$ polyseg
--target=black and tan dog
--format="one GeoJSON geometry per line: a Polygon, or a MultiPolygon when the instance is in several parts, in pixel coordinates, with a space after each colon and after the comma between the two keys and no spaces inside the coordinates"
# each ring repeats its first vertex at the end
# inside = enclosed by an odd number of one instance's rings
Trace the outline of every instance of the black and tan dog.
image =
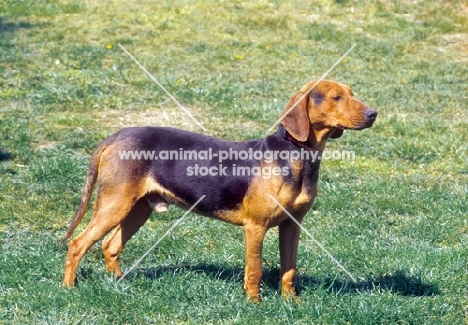
{"type": "Polygon", "coordinates": [[[258,301],[262,276],[262,249],[264,236],[269,228],[279,226],[279,238],[281,269],[281,293],[286,296],[295,296],[294,280],[296,272],[296,258],[300,229],[272,199],[270,194],[300,222],[316,198],[320,159],[297,159],[299,151],[323,152],[327,139],[340,137],[344,129],[357,130],[371,127],[378,113],[354,98],[349,87],[333,81],[321,81],[310,91],[315,82],[308,83],[288,103],[281,116],[285,115],[277,132],[263,139],[241,142],[229,142],[212,137],[173,128],[159,127],[138,127],[122,129],[102,142],[92,156],[80,205],[63,240],[70,237],[84,215],[96,181],[98,185],[93,217],[84,231],[70,242],[65,264],[64,286],[74,286],[78,264],[89,248],[114,228],[113,233],[103,241],[102,246],[107,269],[118,277],[122,275],[118,260],[125,244],[147,220],[153,210],[164,212],[170,203],[187,209],[205,195],[193,210],[198,213],[244,227],[246,251],[245,289],[249,298],[258,301]],[[152,153],[156,155],[143,157],[128,156],[129,151],[152,153]],[[185,151],[193,154],[191,159],[183,159],[185,151]]]}

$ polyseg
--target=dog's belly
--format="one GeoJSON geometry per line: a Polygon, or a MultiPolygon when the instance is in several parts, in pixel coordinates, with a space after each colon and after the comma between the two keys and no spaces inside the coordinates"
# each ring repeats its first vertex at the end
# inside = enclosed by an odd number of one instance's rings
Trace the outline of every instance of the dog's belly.
{"type": "Polygon", "coordinates": [[[144,196],[153,210],[159,213],[165,213],[169,204],[174,204],[186,210],[190,208],[203,196],[203,198],[197,205],[193,207],[193,211],[201,215],[221,220],[232,224],[239,225],[243,224],[240,211],[242,204],[242,200],[235,201],[235,190],[242,190],[243,184],[234,184],[229,188],[220,187],[220,184],[210,184],[206,182],[201,186],[197,182],[193,183],[187,182],[182,186],[177,187],[173,186],[171,190],[168,189],[152,177],[146,178],[146,190],[144,196]],[[241,187],[236,189],[235,186],[241,187]]]}
{"type": "MultiPolygon", "coordinates": [[[[240,226],[244,225],[247,220],[254,220],[259,223],[263,224],[270,228],[276,226],[289,217],[272,198],[274,198],[293,215],[297,210],[309,209],[315,196],[311,196],[312,193],[299,191],[293,187],[287,186],[277,187],[275,179],[267,181],[263,179],[257,179],[252,182],[243,199],[233,207],[230,198],[217,195],[213,195],[213,192],[206,194],[200,193],[200,197],[195,196],[191,200],[187,194],[188,189],[184,189],[184,195],[170,191],[152,178],[148,178],[146,182],[147,193],[144,195],[152,209],[159,213],[163,213],[167,211],[167,205],[173,204],[187,210],[204,195],[206,196],[192,210],[198,214],[224,221],[228,223],[240,226]]],[[[280,182],[280,178],[276,181],[280,182]]]]}
{"type": "MultiPolygon", "coordinates": [[[[146,200],[147,198],[148,203],[153,210],[158,213],[164,213],[168,211],[168,207],[171,203],[180,207],[186,210],[190,207],[186,202],[183,202],[179,199],[175,199],[175,197],[171,195],[164,197],[163,194],[154,192],[149,194],[145,195],[146,200]]],[[[234,225],[243,226],[243,213],[239,210],[227,210],[209,211],[205,211],[201,210],[195,206],[193,211],[199,214],[226,222],[234,225]]]]}

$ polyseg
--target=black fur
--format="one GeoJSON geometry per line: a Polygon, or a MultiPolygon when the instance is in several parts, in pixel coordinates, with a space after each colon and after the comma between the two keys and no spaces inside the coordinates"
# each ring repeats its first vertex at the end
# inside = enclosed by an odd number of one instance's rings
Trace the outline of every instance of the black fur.
{"type": "MultiPolygon", "coordinates": [[[[286,139],[283,134],[279,131],[262,139],[239,142],[230,142],[213,137],[174,128],[164,127],[148,127],[123,128],[108,139],[114,143],[119,142],[117,149],[121,151],[153,151],[158,155],[162,152],[179,152],[198,151],[207,151],[211,148],[213,154],[212,159],[201,160],[159,159],[145,160],[143,164],[138,164],[145,166],[144,174],[149,174],[164,187],[191,205],[195,203],[203,194],[207,196],[197,205],[197,211],[208,214],[214,211],[234,210],[240,205],[246,194],[253,177],[264,177],[251,175],[234,174],[233,168],[244,168],[276,166],[282,171],[286,169],[289,173],[280,175],[285,183],[300,185],[304,182],[311,183],[318,178],[318,162],[300,162],[307,174],[292,175],[291,160],[275,159],[271,165],[263,160],[253,159],[229,159],[219,162],[219,157],[214,155],[222,151],[227,151],[231,149],[237,152],[258,151],[264,153],[268,151],[277,152],[284,151],[291,152],[296,151],[300,152],[301,148],[286,139]],[[214,176],[208,175],[195,175],[195,165],[208,168],[215,167],[219,174],[214,176]],[[188,175],[191,167],[192,175],[188,175]],[[223,169],[223,175],[218,172],[223,169]]],[[[120,160],[120,164],[125,164],[125,160],[120,160]]]]}
{"type": "Polygon", "coordinates": [[[323,102],[325,98],[324,94],[319,91],[316,90],[312,91],[312,92],[310,96],[313,100],[315,105],[318,106],[323,102]]]}

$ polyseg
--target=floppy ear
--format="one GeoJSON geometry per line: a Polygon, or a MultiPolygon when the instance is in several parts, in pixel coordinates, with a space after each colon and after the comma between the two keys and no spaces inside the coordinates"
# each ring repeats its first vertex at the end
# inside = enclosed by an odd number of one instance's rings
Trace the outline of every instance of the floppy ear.
{"type": "Polygon", "coordinates": [[[290,99],[285,108],[281,114],[282,119],[281,123],[285,128],[291,136],[302,143],[308,139],[309,133],[310,124],[307,111],[308,107],[309,96],[305,96],[302,100],[301,98],[305,93],[299,92],[294,97],[290,99]],[[293,105],[296,106],[291,110],[290,110],[293,105]],[[300,100],[297,104],[295,103],[300,100]]]}
{"type": "Polygon", "coordinates": [[[330,138],[337,139],[335,138],[340,138],[343,134],[344,130],[342,129],[337,129],[331,134],[330,138]]]}

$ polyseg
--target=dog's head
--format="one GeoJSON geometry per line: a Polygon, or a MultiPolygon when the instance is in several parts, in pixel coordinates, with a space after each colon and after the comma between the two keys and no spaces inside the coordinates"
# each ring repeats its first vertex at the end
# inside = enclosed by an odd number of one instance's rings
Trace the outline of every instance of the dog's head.
{"type": "Polygon", "coordinates": [[[290,99],[281,115],[282,118],[281,123],[293,138],[302,142],[307,141],[312,130],[319,132],[325,132],[330,138],[339,138],[345,129],[356,130],[367,128],[372,126],[377,116],[377,112],[353,97],[351,89],[347,86],[334,81],[323,80],[316,84],[315,80],[306,84],[295,96],[290,99]]]}

